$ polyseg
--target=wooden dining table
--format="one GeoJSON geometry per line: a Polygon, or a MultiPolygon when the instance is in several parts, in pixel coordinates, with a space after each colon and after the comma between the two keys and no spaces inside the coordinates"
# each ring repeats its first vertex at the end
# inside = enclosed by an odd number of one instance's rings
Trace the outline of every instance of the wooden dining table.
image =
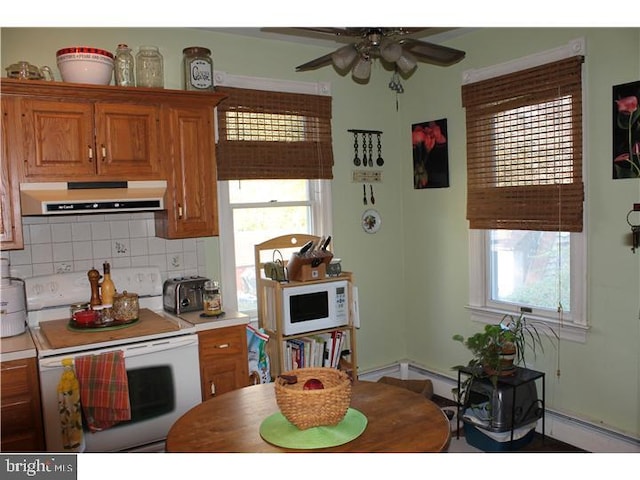
{"type": "MultiPolygon", "coordinates": [[[[387,452],[405,453],[416,452],[441,452],[447,450],[450,442],[450,425],[446,416],[437,405],[422,395],[403,388],[382,383],[359,380],[353,383],[350,407],[362,413],[367,418],[366,427],[360,435],[347,443],[327,448],[312,449],[312,452],[353,452],[364,453],[387,452]]],[[[311,452],[306,449],[283,448],[265,441],[260,434],[260,426],[266,418],[278,412],[273,382],[249,386],[214,397],[194,407],[177,420],[171,428],[166,439],[166,451],[187,453],[200,452],[248,453],[311,452]]]]}

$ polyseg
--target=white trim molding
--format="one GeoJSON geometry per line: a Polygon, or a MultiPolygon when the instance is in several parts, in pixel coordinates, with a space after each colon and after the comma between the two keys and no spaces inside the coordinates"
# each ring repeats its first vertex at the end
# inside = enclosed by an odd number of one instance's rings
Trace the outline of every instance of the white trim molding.
{"type": "Polygon", "coordinates": [[[469,84],[508,74],[525,69],[564,59],[572,56],[581,55],[585,55],[586,51],[585,38],[579,38],[570,41],[568,44],[549,50],[522,57],[508,62],[477,69],[472,69],[464,71],[462,75],[462,81],[463,85],[469,84]]]}
{"type": "Polygon", "coordinates": [[[328,96],[331,96],[331,86],[330,82],[309,82],[295,81],[236,75],[229,74],[223,71],[214,71],[214,84],[217,86],[223,86],[271,91],[294,93],[328,96]]]}

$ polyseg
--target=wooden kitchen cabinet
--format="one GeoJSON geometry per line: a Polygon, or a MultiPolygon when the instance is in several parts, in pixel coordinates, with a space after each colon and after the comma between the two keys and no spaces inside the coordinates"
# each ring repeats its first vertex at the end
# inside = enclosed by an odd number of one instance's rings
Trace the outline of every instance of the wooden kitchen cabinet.
{"type": "Polygon", "coordinates": [[[166,159],[165,171],[168,177],[168,186],[166,201],[167,209],[156,213],[156,235],[163,238],[186,238],[212,236],[218,236],[217,179],[214,136],[214,111],[212,103],[203,106],[170,106],[165,108],[164,117],[167,130],[166,138],[171,139],[165,151],[166,159]]]}
{"type": "Polygon", "coordinates": [[[155,105],[96,102],[86,99],[79,101],[66,100],[60,101],[53,98],[22,98],[19,103],[24,139],[23,161],[25,180],[49,180],[60,178],[88,177],[92,180],[101,180],[103,176],[122,179],[157,179],[160,169],[159,150],[159,138],[160,107],[155,105]]]}
{"type": "Polygon", "coordinates": [[[204,401],[218,395],[249,385],[247,340],[245,324],[234,326],[205,330],[198,332],[199,342],[199,354],[202,400],[204,401]]]}
{"type": "Polygon", "coordinates": [[[21,212],[15,167],[11,161],[9,145],[16,140],[11,137],[12,132],[8,127],[8,120],[15,102],[3,97],[1,104],[1,114],[0,164],[1,174],[0,207],[0,246],[2,250],[20,249],[24,248],[21,220],[21,212]]]}
{"type": "MultiPolygon", "coordinates": [[[[190,238],[218,235],[214,108],[225,96],[217,93],[150,88],[108,86],[42,81],[26,81],[4,78],[0,80],[3,99],[10,106],[3,115],[3,134],[14,140],[3,143],[16,181],[2,192],[12,191],[6,198],[15,200],[10,211],[19,219],[19,182],[113,181],[136,180],[167,180],[165,211],[156,212],[156,235],[168,239],[190,238]]],[[[21,248],[21,225],[19,220],[16,225],[16,248],[21,248]]]]}
{"type": "Polygon", "coordinates": [[[0,366],[1,450],[6,451],[29,452],[44,451],[44,437],[38,375],[38,371],[35,358],[24,359],[1,362],[0,366]]]}

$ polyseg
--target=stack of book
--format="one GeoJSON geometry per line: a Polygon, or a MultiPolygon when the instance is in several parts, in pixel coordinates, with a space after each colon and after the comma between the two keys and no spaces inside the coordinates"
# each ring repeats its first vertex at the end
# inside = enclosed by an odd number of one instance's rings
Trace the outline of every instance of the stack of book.
{"type": "Polygon", "coordinates": [[[283,343],[285,355],[285,359],[284,369],[288,371],[298,368],[321,367],[330,367],[337,368],[340,360],[342,349],[347,333],[342,331],[335,331],[328,333],[320,333],[298,338],[285,340],[283,343]]]}

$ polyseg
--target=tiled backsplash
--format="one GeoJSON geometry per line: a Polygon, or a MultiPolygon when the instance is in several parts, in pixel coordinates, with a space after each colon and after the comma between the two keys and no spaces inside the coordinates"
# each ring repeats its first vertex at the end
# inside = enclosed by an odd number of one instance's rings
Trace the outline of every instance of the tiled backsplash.
{"type": "Polygon", "coordinates": [[[98,215],[58,216],[22,216],[25,249],[21,250],[3,251],[1,256],[9,258],[11,277],[26,278],[41,275],[79,271],[87,271],[94,267],[102,272],[103,262],[108,261],[113,269],[140,266],[158,266],[164,279],[192,275],[205,275],[205,264],[204,239],[166,240],[155,236],[154,214],[149,212],[98,215]]]}

